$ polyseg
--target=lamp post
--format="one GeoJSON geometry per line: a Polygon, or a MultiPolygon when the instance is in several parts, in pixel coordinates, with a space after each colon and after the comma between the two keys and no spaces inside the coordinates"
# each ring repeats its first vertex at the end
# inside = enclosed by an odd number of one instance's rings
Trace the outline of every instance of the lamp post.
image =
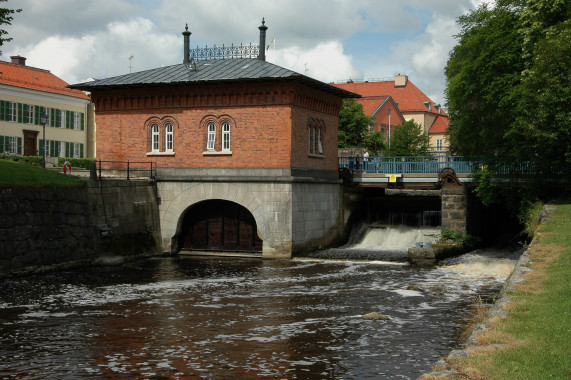
{"type": "Polygon", "coordinates": [[[46,145],[45,140],[45,128],[48,121],[48,116],[47,111],[48,110],[44,109],[40,117],[40,121],[43,126],[43,137],[42,142],[43,146],[42,148],[43,156],[42,163],[42,167],[45,168],[46,154],[45,149],[46,145]]]}
{"type": "Polygon", "coordinates": [[[391,108],[388,108],[388,123],[389,121],[388,136],[389,150],[390,152],[391,138],[391,108]]]}

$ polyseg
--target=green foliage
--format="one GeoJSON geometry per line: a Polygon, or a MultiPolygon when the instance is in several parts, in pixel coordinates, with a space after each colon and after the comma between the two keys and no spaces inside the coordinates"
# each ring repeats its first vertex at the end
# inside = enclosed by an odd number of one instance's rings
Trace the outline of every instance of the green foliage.
{"type": "Polygon", "coordinates": [[[452,230],[446,227],[439,227],[440,232],[440,236],[439,243],[451,243],[455,245],[459,245],[465,247],[463,248],[471,249],[477,246],[479,239],[471,235],[467,234],[463,234],[452,230]]]}
{"type": "Polygon", "coordinates": [[[89,170],[91,166],[91,165],[94,161],[94,159],[88,158],[58,158],[58,166],[62,166],[63,168],[63,164],[67,161],[69,162],[72,168],[81,168],[89,170]]]}
{"type": "Polygon", "coordinates": [[[363,106],[354,99],[345,99],[340,110],[339,119],[338,146],[342,148],[351,147],[358,147],[363,146],[365,139],[369,133],[371,125],[374,125],[374,118],[370,116],[364,115],[363,106]]]}
{"type": "Polygon", "coordinates": [[[567,0],[496,0],[494,7],[483,5],[458,19],[461,30],[457,37],[458,43],[451,52],[446,69],[447,85],[446,92],[450,116],[449,138],[452,153],[477,158],[484,169],[476,175],[479,183],[476,193],[487,204],[511,199],[520,215],[524,215],[527,206],[539,199],[546,199],[553,187],[544,183],[551,178],[571,180],[571,110],[568,105],[571,100],[571,3],[567,0]],[[535,174],[527,179],[528,183],[517,190],[517,194],[505,195],[510,189],[499,188],[493,179],[499,165],[529,161],[533,163],[535,174]]]}
{"type": "Polygon", "coordinates": [[[520,74],[523,69],[521,58],[521,38],[518,31],[518,12],[508,7],[497,6],[490,10],[485,3],[474,11],[459,18],[458,22],[461,28],[460,34],[456,36],[459,42],[452,50],[445,72],[447,79],[446,96],[448,100],[450,123],[448,134],[452,152],[467,156],[503,157],[509,150],[504,136],[510,124],[515,120],[516,114],[517,95],[513,90],[521,81],[520,74]]]}
{"type": "Polygon", "coordinates": [[[8,154],[0,154],[0,159],[8,160],[16,162],[20,162],[35,165],[41,166],[41,165],[43,161],[43,157],[41,156],[23,156],[8,154]]]}
{"type": "MultiPolygon", "coordinates": [[[[18,13],[22,11],[21,9],[16,9],[0,8],[0,25],[11,25],[11,21],[13,20],[13,16],[11,16],[15,13],[18,13]]],[[[3,46],[4,43],[12,40],[12,38],[2,37],[8,34],[5,30],[1,29],[0,30],[0,46],[3,46]]],[[[0,0],[0,2],[5,2],[8,0],[0,0]]],[[[0,56],[2,52],[0,49],[0,56]]]]}
{"type": "Polygon", "coordinates": [[[424,132],[422,126],[413,120],[409,120],[396,127],[390,139],[390,149],[385,150],[385,155],[390,156],[426,156],[431,154],[429,149],[430,143],[428,134],[424,132]]]}
{"type": "Polygon", "coordinates": [[[384,136],[382,132],[374,132],[368,133],[363,142],[365,148],[374,155],[378,154],[385,149],[384,136]]]}

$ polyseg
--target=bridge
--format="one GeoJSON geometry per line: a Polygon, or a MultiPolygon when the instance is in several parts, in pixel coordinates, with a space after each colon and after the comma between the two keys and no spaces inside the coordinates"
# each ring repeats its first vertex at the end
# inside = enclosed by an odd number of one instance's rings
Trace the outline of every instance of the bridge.
{"type": "MultiPolygon", "coordinates": [[[[340,176],[346,184],[350,183],[363,187],[373,187],[407,189],[439,189],[442,181],[451,180],[461,183],[472,182],[474,178],[473,172],[480,168],[477,163],[467,157],[459,156],[400,156],[388,157],[381,156],[377,157],[370,157],[365,162],[362,157],[339,157],[339,168],[340,176]]],[[[513,173],[524,174],[531,172],[528,164],[521,164],[505,165],[500,167],[497,174],[501,176],[506,176],[513,173]]]]}

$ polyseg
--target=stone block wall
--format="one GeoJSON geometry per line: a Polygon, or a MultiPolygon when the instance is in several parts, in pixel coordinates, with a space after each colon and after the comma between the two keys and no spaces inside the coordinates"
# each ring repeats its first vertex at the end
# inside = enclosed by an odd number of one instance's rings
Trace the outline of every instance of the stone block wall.
{"type": "Polygon", "coordinates": [[[468,214],[467,209],[467,196],[465,187],[453,184],[442,186],[441,195],[441,204],[442,220],[441,225],[453,231],[465,234],[467,233],[467,218],[468,214]]]}
{"type": "Polygon", "coordinates": [[[344,223],[342,221],[342,189],[339,184],[299,183],[294,183],[293,187],[292,216],[292,227],[293,251],[297,252],[310,249],[315,249],[321,246],[327,246],[338,240],[342,236],[344,223]]]}
{"type": "Polygon", "coordinates": [[[33,270],[38,268],[82,262],[90,260],[94,257],[94,231],[90,213],[88,195],[85,188],[2,188],[0,192],[0,274],[33,270]]]}
{"type": "Polygon", "coordinates": [[[124,256],[154,254],[161,252],[160,245],[160,234],[159,217],[156,186],[146,181],[107,181],[91,182],[89,186],[89,212],[92,217],[94,226],[98,235],[96,242],[97,256],[124,256]],[[99,237],[99,226],[103,225],[110,229],[111,237],[99,237]]]}

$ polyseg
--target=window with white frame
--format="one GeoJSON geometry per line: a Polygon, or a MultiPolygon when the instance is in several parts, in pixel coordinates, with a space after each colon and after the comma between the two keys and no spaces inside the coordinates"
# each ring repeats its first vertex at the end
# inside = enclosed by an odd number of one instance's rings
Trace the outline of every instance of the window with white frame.
{"type": "Polygon", "coordinates": [[[13,122],[17,122],[17,115],[18,103],[14,102],[10,102],[9,105],[9,121],[13,122]]]}
{"type": "Polygon", "coordinates": [[[10,136],[9,138],[8,136],[9,141],[8,148],[8,152],[12,154],[18,154],[17,137],[10,136]]]}
{"type": "Polygon", "coordinates": [[[44,148],[45,156],[49,157],[50,155],[50,140],[43,140],[44,144],[44,148]]]}
{"type": "Polygon", "coordinates": [[[172,123],[167,123],[165,127],[165,151],[173,151],[173,127],[172,123]]]}
{"type": "Polygon", "coordinates": [[[60,123],[59,128],[65,128],[66,126],[66,111],[64,110],[59,110],[60,114],[60,123]]]}
{"type": "Polygon", "coordinates": [[[160,143],[160,129],[158,124],[153,124],[151,128],[152,137],[151,138],[151,147],[153,152],[157,152],[159,151],[160,143]]]}
{"type": "Polygon", "coordinates": [[[79,143],[73,143],[73,158],[81,158],[81,144],[79,143]]]}
{"type": "Polygon", "coordinates": [[[442,151],[443,147],[443,140],[441,139],[437,139],[436,142],[436,150],[438,151],[442,151]]]}
{"type": "Polygon", "coordinates": [[[60,141],[59,144],[59,157],[65,157],[66,153],[66,143],[64,141],[60,141]]]}
{"type": "Polygon", "coordinates": [[[208,132],[207,133],[207,150],[212,152],[215,148],[216,134],[216,124],[213,122],[209,122],[207,128],[208,132]]]}
{"type": "Polygon", "coordinates": [[[222,125],[222,150],[225,151],[230,151],[231,143],[230,123],[225,121],[222,125]]]}
{"type": "Polygon", "coordinates": [[[34,113],[35,108],[34,105],[27,105],[26,114],[26,123],[31,124],[35,123],[34,122],[34,117],[35,111],[34,113]]]}
{"type": "Polygon", "coordinates": [[[81,130],[81,113],[77,112],[74,112],[74,120],[73,129],[76,130],[81,130]]]}

